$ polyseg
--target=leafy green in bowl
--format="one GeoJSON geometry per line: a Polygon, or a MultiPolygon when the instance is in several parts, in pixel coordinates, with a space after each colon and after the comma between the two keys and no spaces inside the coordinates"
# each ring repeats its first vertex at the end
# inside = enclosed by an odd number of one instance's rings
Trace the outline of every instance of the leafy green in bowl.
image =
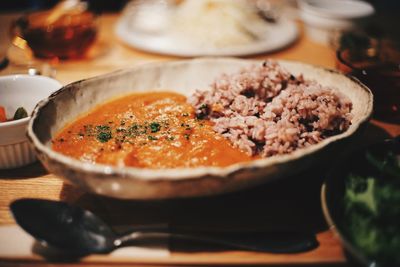
{"type": "Polygon", "coordinates": [[[400,266],[400,139],[395,139],[375,144],[353,154],[341,165],[336,167],[329,173],[328,178],[323,187],[322,194],[323,207],[325,216],[328,222],[337,232],[346,248],[354,258],[366,265],[375,264],[375,266],[400,266]]]}

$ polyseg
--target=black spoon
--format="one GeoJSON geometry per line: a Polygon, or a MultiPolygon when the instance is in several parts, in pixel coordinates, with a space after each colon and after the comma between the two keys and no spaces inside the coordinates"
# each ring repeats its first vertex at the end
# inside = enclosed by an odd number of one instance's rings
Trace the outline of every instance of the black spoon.
{"type": "Polygon", "coordinates": [[[132,244],[136,241],[154,237],[166,236],[179,239],[211,243],[238,249],[274,253],[293,253],[307,251],[319,246],[314,234],[291,232],[261,233],[257,232],[251,233],[198,233],[178,231],[157,227],[139,227],[127,234],[117,235],[111,228],[95,215],[89,211],[68,204],[64,202],[36,199],[20,199],[11,204],[11,211],[17,223],[26,231],[38,240],[50,246],[69,254],[84,255],[95,253],[108,253],[119,247],[132,244]]]}

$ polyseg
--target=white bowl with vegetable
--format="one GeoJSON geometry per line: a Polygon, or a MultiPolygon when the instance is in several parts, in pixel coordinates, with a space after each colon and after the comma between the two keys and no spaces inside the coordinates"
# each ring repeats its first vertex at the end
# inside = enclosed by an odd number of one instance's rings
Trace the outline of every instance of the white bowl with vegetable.
{"type": "Polygon", "coordinates": [[[19,167],[34,162],[36,159],[33,150],[30,146],[25,133],[30,117],[29,115],[37,103],[42,99],[47,97],[53,92],[61,87],[61,84],[57,81],[48,77],[24,75],[12,75],[0,77],[0,169],[9,169],[19,167]]]}

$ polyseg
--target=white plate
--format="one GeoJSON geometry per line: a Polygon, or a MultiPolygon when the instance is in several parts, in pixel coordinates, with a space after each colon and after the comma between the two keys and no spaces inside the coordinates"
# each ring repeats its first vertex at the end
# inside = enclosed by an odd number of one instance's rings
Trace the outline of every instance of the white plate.
{"type": "Polygon", "coordinates": [[[271,23],[264,35],[259,40],[249,44],[232,46],[217,47],[195,46],[183,36],[180,38],[175,34],[171,32],[167,32],[162,34],[151,34],[138,31],[130,27],[129,18],[125,17],[121,17],[116,26],[115,30],[116,34],[123,42],[132,47],[140,49],[145,51],[163,54],[173,55],[186,57],[205,56],[243,56],[269,52],[280,49],[288,45],[297,39],[298,31],[295,22],[284,19],[280,19],[275,23],[271,23]]]}

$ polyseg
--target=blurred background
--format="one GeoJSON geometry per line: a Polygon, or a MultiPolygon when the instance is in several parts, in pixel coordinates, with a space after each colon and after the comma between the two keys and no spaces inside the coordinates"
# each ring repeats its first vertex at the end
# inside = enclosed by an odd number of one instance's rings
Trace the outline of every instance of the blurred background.
{"type": "MultiPolygon", "coordinates": [[[[387,114],[396,114],[388,119],[400,122],[400,84],[399,80],[400,44],[400,1],[396,0],[238,0],[234,1],[220,0],[90,0],[86,1],[70,0],[14,0],[0,2],[1,45],[0,54],[0,71],[10,65],[9,72],[27,72],[56,77],[56,70],[73,68],[71,64],[88,63],[96,65],[98,71],[93,74],[102,74],[101,70],[111,70],[125,67],[135,61],[159,60],[183,57],[209,56],[270,57],[293,60],[306,59],[305,63],[324,65],[331,59],[315,56],[312,49],[301,50],[301,45],[304,41],[328,48],[330,52],[335,53],[335,67],[341,71],[355,76],[372,88],[379,86],[381,90],[375,90],[377,118],[388,118],[387,114]],[[291,49],[298,49],[294,58],[291,49]]],[[[92,76],[89,70],[85,68],[87,75],[92,76]]]]}
{"type": "MultiPolygon", "coordinates": [[[[48,9],[56,5],[60,0],[20,0],[10,1],[6,0],[0,2],[0,10],[5,11],[33,10],[48,9]]],[[[118,11],[122,9],[124,5],[129,1],[127,0],[115,0],[111,1],[103,0],[91,0],[87,2],[89,2],[91,7],[95,10],[101,12],[109,12],[118,11]]]]}

